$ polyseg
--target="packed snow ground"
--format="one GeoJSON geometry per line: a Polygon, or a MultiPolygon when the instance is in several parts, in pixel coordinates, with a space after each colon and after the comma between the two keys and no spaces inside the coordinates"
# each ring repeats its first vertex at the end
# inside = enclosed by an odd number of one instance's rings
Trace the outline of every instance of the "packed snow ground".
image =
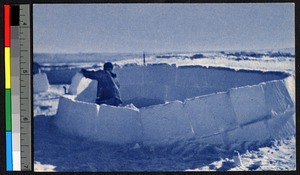
{"type": "MultiPolygon", "coordinates": [[[[281,140],[277,140],[258,147],[255,143],[240,145],[239,151],[242,165],[236,165],[234,161],[234,149],[218,145],[198,144],[195,140],[191,139],[185,142],[176,142],[172,143],[167,146],[144,146],[140,144],[130,144],[116,145],[99,142],[90,141],[86,139],[68,135],[60,132],[53,123],[53,117],[56,113],[58,104],[59,95],[64,93],[63,86],[68,88],[68,84],[63,85],[51,85],[48,91],[34,95],[34,130],[35,145],[34,149],[35,171],[186,171],[195,171],[260,170],[295,170],[296,166],[296,159],[295,136],[281,140]]],[[[295,71],[295,59],[290,57],[273,58],[264,56],[259,58],[242,59],[235,56],[226,56],[214,53],[213,55],[206,54],[204,58],[198,59],[187,59],[188,53],[178,57],[158,58],[154,56],[147,57],[147,63],[164,63],[180,65],[196,65],[228,67],[238,69],[261,70],[277,70],[291,73],[293,76],[295,71]]],[[[143,64],[140,58],[117,61],[113,62],[119,65],[124,65],[128,63],[143,64]]],[[[87,67],[96,63],[87,63],[82,67],[87,67]]],[[[48,64],[48,69],[51,69],[51,64],[48,64]]]]}

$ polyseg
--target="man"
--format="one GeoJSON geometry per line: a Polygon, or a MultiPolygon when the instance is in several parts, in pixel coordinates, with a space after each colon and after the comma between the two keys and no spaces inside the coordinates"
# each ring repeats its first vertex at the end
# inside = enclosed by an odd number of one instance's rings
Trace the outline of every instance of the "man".
{"type": "Polygon", "coordinates": [[[101,104],[106,104],[115,106],[119,106],[122,102],[120,94],[120,89],[119,91],[120,86],[116,78],[116,74],[112,72],[113,68],[113,67],[112,63],[108,62],[104,64],[104,70],[92,71],[88,71],[84,69],[81,70],[81,73],[87,78],[94,79],[92,80],[97,80],[98,84],[97,89],[97,94],[96,103],[100,105],[101,104]]]}

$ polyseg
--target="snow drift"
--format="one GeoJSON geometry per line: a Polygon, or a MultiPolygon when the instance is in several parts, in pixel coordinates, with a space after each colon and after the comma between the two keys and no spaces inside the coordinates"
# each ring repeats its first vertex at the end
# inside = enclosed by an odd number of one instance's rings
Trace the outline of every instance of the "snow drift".
{"type": "Polygon", "coordinates": [[[121,107],[116,107],[104,105],[98,105],[94,104],[96,93],[96,82],[83,78],[80,74],[74,75],[69,91],[72,95],[66,95],[60,98],[58,110],[55,120],[58,127],[65,132],[99,141],[111,142],[118,144],[136,142],[142,142],[146,144],[167,144],[171,141],[190,138],[196,138],[199,142],[215,144],[228,144],[244,142],[258,142],[262,143],[269,139],[281,138],[293,135],[295,131],[293,89],[287,87],[287,83],[294,83],[294,78],[284,72],[264,72],[258,71],[236,70],[225,68],[194,66],[188,66],[176,67],[175,65],[159,64],[145,66],[129,65],[115,69],[121,85],[121,94],[125,104],[134,104],[121,107]]]}

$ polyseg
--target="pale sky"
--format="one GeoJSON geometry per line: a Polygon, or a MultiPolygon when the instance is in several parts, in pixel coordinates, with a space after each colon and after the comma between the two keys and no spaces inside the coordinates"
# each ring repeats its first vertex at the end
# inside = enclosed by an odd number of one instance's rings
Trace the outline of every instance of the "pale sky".
{"type": "Polygon", "coordinates": [[[186,51],[191,52],[217,50],[242,50],[275,49],[295,47],[295,34],[294,3],[282,3],[214,4],[199,4],[90,4],[86,5],[80,4],[52,4],[35,4],[33,10],[34,53],[87,53],[92,52],[101,53],[105,52],[130,53],[135,53],[144,51],[149,52],[159,52],[186,51]]]}

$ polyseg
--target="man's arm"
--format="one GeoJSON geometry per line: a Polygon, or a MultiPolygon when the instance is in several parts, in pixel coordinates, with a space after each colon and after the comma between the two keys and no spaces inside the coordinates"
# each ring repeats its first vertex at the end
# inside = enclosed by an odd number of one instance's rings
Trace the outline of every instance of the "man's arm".
{"type": "Polygon", "coordinates": [[[95,80],[99,79],[99,73],[98,75],[97,71],[88,71],[84,69],[81,69],[81,73],[82,73],[84,77],[89,78],[95,80]]]}

